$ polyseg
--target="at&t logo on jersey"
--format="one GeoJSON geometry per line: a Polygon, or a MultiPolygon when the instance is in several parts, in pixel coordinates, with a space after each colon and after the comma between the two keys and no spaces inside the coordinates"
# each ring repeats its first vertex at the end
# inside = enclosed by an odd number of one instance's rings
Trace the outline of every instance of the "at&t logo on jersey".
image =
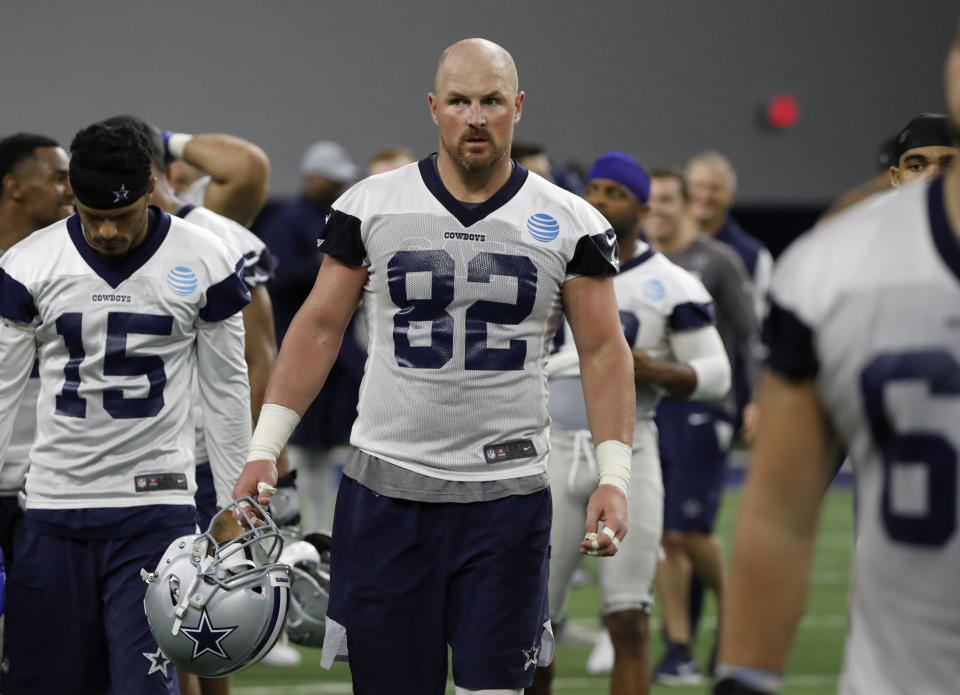
{"type": "Polygon", "coordinates": [[[535,240],[546,243],[555,240],[559,234],[560,225],[558,221],[550,215],[543,213],[539,213],[531,216],[527,221],[527,229],[535,240]]]}
{"type": "Polygon", "coordinates": [[[643,288],[644,294],[649,298],[653,300],[660,300],[664,298],[666,294],[666,289],[663,283],[654,277],[645,281],[643,288]]]}
{"type": "Polygon", "coordinates": [[[167,284],[176,295],[185,296],[191,294],[197,287],[199,282],[197,276],[190,268],[183,266],[176,266],[170,270],[167,276],[167,284]]]}

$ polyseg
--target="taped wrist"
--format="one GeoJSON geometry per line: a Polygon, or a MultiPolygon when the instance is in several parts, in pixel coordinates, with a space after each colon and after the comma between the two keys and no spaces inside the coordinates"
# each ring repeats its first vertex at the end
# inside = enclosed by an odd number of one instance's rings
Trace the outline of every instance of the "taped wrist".
{"type": "Polygon", "coordinates": [[[607,440],[596,446],[596,459],[599,472],[599,485],[607,484],[614,485],[626,493],[629,487],[631,475],[632,448],[626,444],[617,440],[607,440]]]}
{"type": "Polygon", "coordinates": [[[193,135],[191,134],[168,131],[164,131],[163,138],[168,161],[169,160],[176,159],[183,159],[186,145],[192,139],[193,135]]]}
{"type": "Polygon", "coordinates": [[[276,463],[277,458],[301,418],[294,410],[275,404],[266,403],[262,406],[259,418],[248,451],[247,461],[261,460],[265,459],[276,463]]]}

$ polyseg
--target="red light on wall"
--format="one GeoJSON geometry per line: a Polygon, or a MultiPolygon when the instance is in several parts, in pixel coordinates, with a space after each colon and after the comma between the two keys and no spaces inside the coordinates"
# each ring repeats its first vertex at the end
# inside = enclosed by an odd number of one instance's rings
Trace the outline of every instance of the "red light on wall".
{"type": "Polygon", "coordinates": [[[799,115],[799,105],[795,97],[789,94],[776,94],[767,101],[765,112],[765,118],[767,125],[775,129],[785,129],[793,126],[797,122],[799,115]]]}

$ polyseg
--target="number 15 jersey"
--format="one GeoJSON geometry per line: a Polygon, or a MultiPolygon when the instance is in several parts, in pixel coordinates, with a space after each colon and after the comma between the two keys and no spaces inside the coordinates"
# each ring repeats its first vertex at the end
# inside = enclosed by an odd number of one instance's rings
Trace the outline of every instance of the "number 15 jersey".
{"type": "Polygon", "coordinates": [[[604,218],[586,202],[516,165],[507,183],[487,201],[473,206],[456,201],[442,184],[431,156],[419,162],[357,183],[335,203],[326,225],[322,251],[349,265],[366,268],[369,274],[363,297],[370,344],[351,443],[362,451],[418,474],[451,481],[482,482],[545,474],[548,448],[547,389],[543,366],[562,311],[561,288],[566,280],[582,275],[612,275],[618,270],[615,235],[604,218]]]}
{"type": "Polygon", "coordinates": [[[65,509],[142,506],[156,504],[193,505],[194,432],[191,414],[191,382],[196,369],[204,396],[207,433],[219,505],[227,505],[250,438],[249,391],[243,354],[243,327],[238,313],[251,297],[238,274],[239,254],[231,251],[210,232],[150,208],[149,234],[143,243],[122,257],[105,260],[88,245],[77,214],[33,234],[7,251],[0,264],[0,455],[5,444],[23,385],[37,355],[40,379],[36,439],[30,453],[30,468],[26,485],[28,509],[65,509]]]}

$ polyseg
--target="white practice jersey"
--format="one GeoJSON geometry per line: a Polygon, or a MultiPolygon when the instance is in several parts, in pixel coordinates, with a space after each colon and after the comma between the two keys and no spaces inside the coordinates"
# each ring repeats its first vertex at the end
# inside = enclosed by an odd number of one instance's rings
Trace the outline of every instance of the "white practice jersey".
{"type": "Polygon", "coordinates": [[[207,187],[212,180],[210,175],[204,175],[192,183],[184,190],[179,195],[180,198],[188,203],[198,207],[204,205],[205,192],[207,187]]]}
{"type": "Polygon", "coordinates": [[[249,390],[243,353],[243,327],[238,311],[249,301],[249,293],[239,277],[240,259],[211,233],[151,208],[149,239],[118,262],[106,262],[87,244],[77,215],[34,233],[0,258],[0,457],[8,440],[16,407],[36,356],[39,360],[40,388],[37,410],[37,435],[30,453],[30,472],[26,485],[28,509],[63,509],[193,503],[194,431],[190,414],[192,373],[199,372],[219,505],[225,505],[244,460],[250,435],[249,390]]]}
{"type": "MultiPolygon", "coordinates": [[[[0,496],[10,496],[17,493],[22,488],[29,465],[29,452],[36,433],[36,406],[39,393],[39,378],[38,365],[35,361],[29,380],[25,386],[12,429],[9,442],[3,455],[0,459],[0,496]]],[[[0,252],[0,258],[4,253],[0,252]]]]}
{"type": "MultiPolygon", "coordinates": [[[[238,223],[205,207],[188,204],[180,208],[175,215],[212,232],[220,239],[238,256],[243,258],[241,276],[248,288],[252,289],[266,283],[272,278],[275,265],[273,258],[263,241],[249,230],[238,223]]],[[[193,387],[194,399],[194,418],[196,442],[196,459],[198,463],[208,462],[198,380],[195,378],[193,387]]]]}
{"type": "MultiPolygon", "coordinates": [[[[621,272],[613,279],[621,320],[628,344],[633,348],[642,348],[656,359],[678,361],[671,342],[678,333],[715,326],[715,313],[712,299],[700,280],[642,242],[638,242],[637,255],[622,264],[621,272]]],[[[587,429],[586,411],[579,382],[579,361],[564,359],[577,351],[569,325],[564,321],[562,333],[557,338],[558,350],[550,360],[567,366],[552,372],[550,384],[551,392],[550,412],[555,422],[567,429],[587,429]],[[571,378],[576,383],[564,383],[571,378]]],[[[663,391],[652,384],[645,385],[637,384],[637,419],[652,418],[663,391]]]]}
{"type": "Polygon", "coordinates": [[[611,275],[617,270],[615,237],[606,220],[586,202],[518,166],[505,186],[486,202],[473,206],[457,202],[442,185],[431,156],[420,162],[359,182],[336,202],[326,224],[322,251],[347,264],[365,267],[369,273],[363,300],[369,340],[369,351],[351,443],[363,451],[416,473],[448,481],[500,481],[545,473],[548,438],[547,388],[543,366],[561,315],[561,286],[579,275],[611,275]]]}
{"type": "Polygon", "coordinates": [[[29,467],[29,453],[36,435],[37,419],[37,405],[40,389],[38,364],[35,360],[30,377],[25,386],[12,428],[9,443],[0,461],[0,496],[9,496],[15,494],[22,489],[29,467]]]}
{"type": "Polygon", "coordinates": [[[905,187],[900,193],[866,203],[834,217],[792,245],[775,269],[766,333],[771,368],[793,380],[815,379],[822,403],[853,462],[856,485],[856,539],[850,624],[840,691],[847,695],[871,695],[956,692],[960,683],[960,537],[958,521],[960,426],[960,243],[949,226],[944,209],[942,181],[905,187]]]}

